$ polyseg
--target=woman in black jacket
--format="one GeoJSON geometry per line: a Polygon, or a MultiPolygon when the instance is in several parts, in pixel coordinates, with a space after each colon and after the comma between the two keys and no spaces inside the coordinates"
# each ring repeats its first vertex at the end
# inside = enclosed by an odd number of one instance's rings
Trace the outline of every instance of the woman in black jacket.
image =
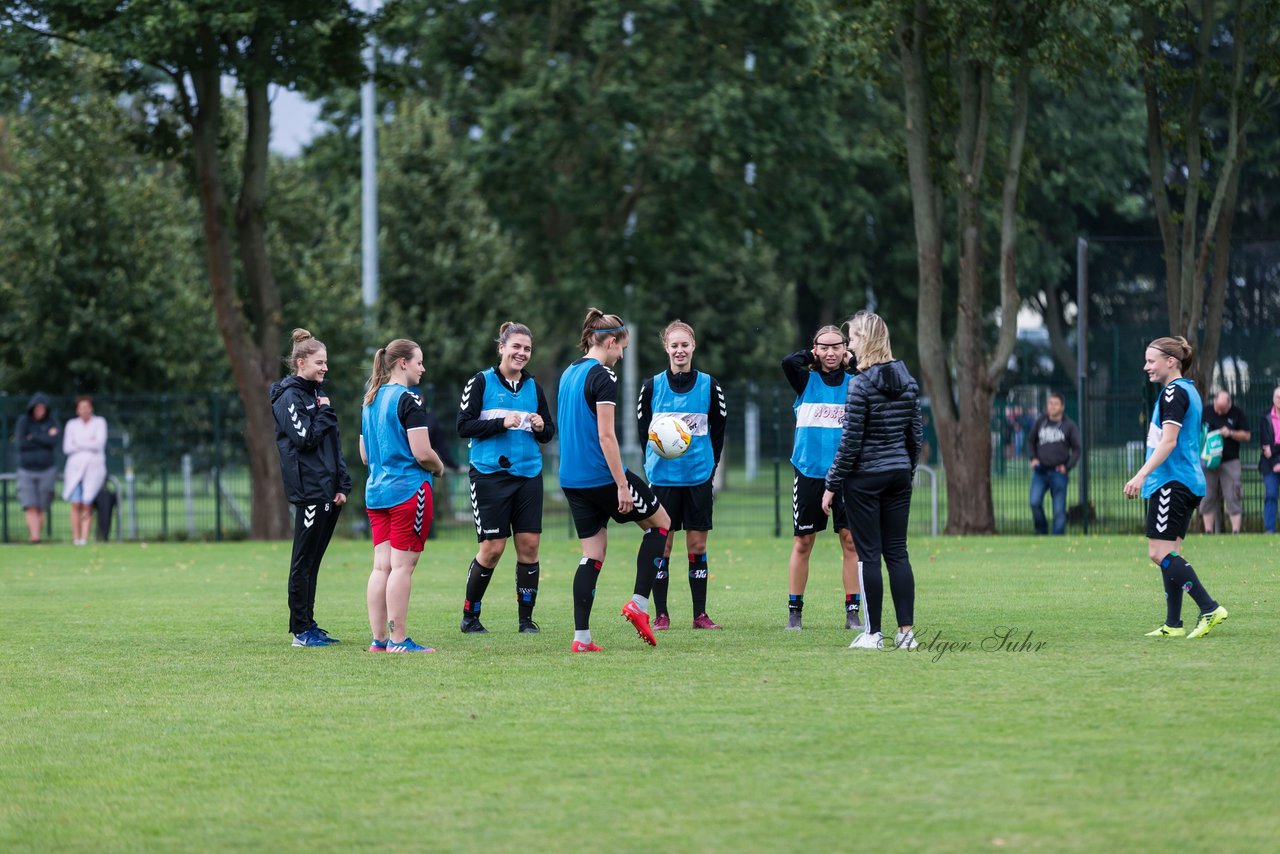
{"type": "Polygon", "coordinates": [[[917,383],[900,360],[893,360],[888,330],[882,318],[872,312],[860,312],[849,321],[849,346],[856,355],[859,373],[849,381],[841,440],[827,477],[822,506],[829,513],[836,491],[841,491],[858,555],[867,626],[851,643],[849,648],[882,649],[881,618],[883,591],[879,560],[884,555],[898,622],[894,649],[914,649],[917,645],[913,631],[914,579],[907,549],[907,532],[913,479],[924,434],[917,383]]]}
{"type": "Polygon", "coordinates": [[[289,631],[294,636],[293,645],[300,647],[325,646],[339,642],[314,622],[314,609],[317,577],[320,564],[352,485],[341,450],[337,418],[321,385],[328,370],[326,346],[304,329],[295,329],[292,335],[293,347],[289,360],[292,374],[271,386],[270,393],[286,498],[295,506],[294,540],[288,581],[289,631]]]}

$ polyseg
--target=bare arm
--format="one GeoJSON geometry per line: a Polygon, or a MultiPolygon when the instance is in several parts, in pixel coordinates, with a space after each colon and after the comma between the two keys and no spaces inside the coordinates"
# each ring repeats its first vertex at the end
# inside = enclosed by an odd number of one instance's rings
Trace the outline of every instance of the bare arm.
{"type": "Polygon", "coordinates": [[[444,474],[445,468],[443,463],[439,456],[432,448],[428,429],[412,429],[407,434],[411,452],[420,466],[435,476],[440,476],[444,474]]]}
{"type": "Polygon", "coordinates": [[[614,405],[609,403],[596,403],[596,409],[599,443],[614,482],[617,487],[619,513],[628,513],[634,508],[622,461],[614,424],[614,405]]]}

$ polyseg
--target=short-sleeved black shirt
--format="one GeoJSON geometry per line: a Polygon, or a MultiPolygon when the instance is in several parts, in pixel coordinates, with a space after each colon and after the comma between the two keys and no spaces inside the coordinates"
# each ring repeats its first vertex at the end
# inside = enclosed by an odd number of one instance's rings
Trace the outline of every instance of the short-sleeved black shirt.
{"type": "MultiPolygon", "coordinates": [[[[1211,431],[1218,431],[1225,425],[1233,431],[1244,429],[1248,429],[1246,415],[1239,407],[1232,405],[1226,414],[1220,416],[1211,404],[1204,411],[1202,418],[1203,423],[1211,431]]],[[[1240,443],[1232,438],[1223,437],[1223,451],[1222,462],[1238,459],[1240,454],[1240,443]]]]}

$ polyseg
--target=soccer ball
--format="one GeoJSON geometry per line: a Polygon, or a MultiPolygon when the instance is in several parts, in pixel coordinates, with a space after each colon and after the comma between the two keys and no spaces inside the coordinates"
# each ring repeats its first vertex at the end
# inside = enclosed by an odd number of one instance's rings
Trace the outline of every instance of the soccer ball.
{"type": "Polygon", "coordinates": [[[666,459],[676,459],[686,452],[692,440],[692,435],[684,421],[674,416],[664,416],[653,419],[648,434],[649,444],[658,455],[666,459]]]}

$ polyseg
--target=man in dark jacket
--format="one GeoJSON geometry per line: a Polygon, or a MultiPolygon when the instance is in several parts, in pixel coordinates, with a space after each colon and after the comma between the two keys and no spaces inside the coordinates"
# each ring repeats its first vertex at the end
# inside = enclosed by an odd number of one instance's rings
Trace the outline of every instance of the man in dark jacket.
{"type": "Polygon", "coordinates": [[[1061,394],[1051,393],[1044,412],[1035,422],[1030,433],[1028,444],[1032,474],[1030,501],[1036,534],[1048,534],[1048,526],[1042,502],[1047,491],[1051,493],[1053,510],[1053,535],[1065,534],[1066,520],[1066,497],[1069,473],[1078,464],[1082,451],[1079,429],[1065,414],[1065,401],[1061,394]]]}
{"type": "Polygon", "coordinates": [[[18,498],[24,511],[30,543],[39,543],[46,516],[52,503],[56,473],[55,450],[61,443],[57,421],[50,410],[47,397],[40,392],[30,398],[26,413],[18,419],[15,433],[17,450],[18,498]]]}

